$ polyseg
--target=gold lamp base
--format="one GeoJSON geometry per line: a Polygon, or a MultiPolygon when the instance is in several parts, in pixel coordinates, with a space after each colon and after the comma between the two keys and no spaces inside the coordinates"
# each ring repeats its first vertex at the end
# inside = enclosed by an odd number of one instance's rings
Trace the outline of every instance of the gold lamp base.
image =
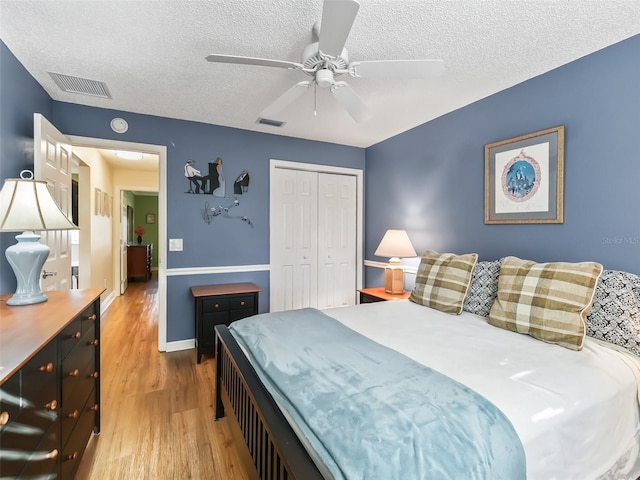
{"type": "Polygon", "coordinates": [[[386,293],[395,295],[404,293],[404,269],[399,259],[393,259],[393,257],[385,268],[384,277],[384,285],[386,293]]]}

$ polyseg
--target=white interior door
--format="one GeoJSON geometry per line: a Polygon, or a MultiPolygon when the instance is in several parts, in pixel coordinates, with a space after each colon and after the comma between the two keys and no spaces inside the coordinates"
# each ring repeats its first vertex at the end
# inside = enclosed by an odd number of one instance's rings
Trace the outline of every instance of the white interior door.
{"type": "Polygon", "coordinates": [[[317,306],[317,203],[318,173],[314,172],[284,169],[275,169],[272,173],[271,186],[272,190],[271,195],[270,233],[271,248],[270,291],[270,311],[278,311],[317,306]]]}
{"type": "Polygon", "coordinates": [[[128,234],[129,227],[128,222],[126,196],[124,190],[121,190],[120,202],[121,210],[120,248],[120,294],[124,294],[128,286],[127,263],[127,256],[128,234]]]}
{"type": "Polygon", "coordinates": [[[346,175],[320,173],[318,179],[318,309],[354,305],[356,301],[356,217],[357,193],[356,176],[346,175]]]}
{"type": "MultiPolygon", "coordinates": [[[[72,161],[71,142],[44,117],[36,112],[34,116],[34,175],[36,179],[46,181],[53,196],[61,210],[71,219],[72,213],[71,190],[72,176],[72,161]]],[[[41,233],[41,242],[49,246],[50,254],[43,267],[43,278],[41,278],[41,287],[43,291],[58,290],[66,290],[71,288],[71,245],[69,231],[46,231],[41,233]]]]}

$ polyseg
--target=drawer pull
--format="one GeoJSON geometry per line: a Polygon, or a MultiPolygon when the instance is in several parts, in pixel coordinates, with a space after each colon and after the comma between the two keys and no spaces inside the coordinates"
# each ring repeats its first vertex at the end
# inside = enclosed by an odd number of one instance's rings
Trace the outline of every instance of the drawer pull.
{"type": "Polygon", "coordinates": [[[50,460],[55,460],[58,456],[59,453],[57,449],[55,449],[50,452],[46,454],[44,458],[50,460]]]}
{"type": "Polygon", "coordinates": [[[9,422],[10,416],[8,412],[6,411],[4,411],[0,413],[0,426],[4,426],[5,425],[9,422]]]}
{"type": "Polygon", "coordinates": [[[47,409],[52,411],[56,410],[57,406],[57,400],[52,400],[52,401],[46,404],[45,407],[47,409]]]}
{"type": "Polygon", "coordinates": [[[39,369],[41,372],[50,373],[53,371],[54,367],[53,363],[50,362],[45,365],[41,366],[39,369]]]}
{"type": "Polygon", "coordinates": [[[219,304],[215,304],[214,308],[217,308],[215,309],[220,308],[220,305],[219,304]]]}
{"type": "Polygon", "coordinates": [[[73,461],[77,460],[77,459],[79,455],[77,451],[74,451],[73,454],[65,456],[65,460],[73,460],[73,461]]]}
{"type": "Polygon", "coordinates": [[[89,316],[88,315],[87,320],[94,321],[97,319],[97,318],[96,314],[93,314],[89,316]]]}
{"type": "Polygon", "coordinates": [[[244,300],[243,302],[242,300],[240,303],[240,306],[244,306],[245,304],[244,300]]]}
{"type": "Polygon", "coordinates": [[[94,372],[88,377],[96,379],[99,377],[99,372],[97,371],[94,372]]]}
{"type": "Polygon", "coordinates": [[[79,375],[79,371],[78,369],[74,369],[74,370],[68,373],[68,376],[73,377],[77,377],[79,375]]]}
{"type": "Polygon", "coordinates": [[[74,419],[78,418],[79,414],[78,410],[74,410],[74,411],[68,414],[68,418],[70,418],[74,419]]]}
{"type": "Polygon", "coordinates": [[[93,406],[88,409],[95,412],[97,412],[99,410],[99,406],[100,405],[97,404],[93,405],[93,406]]]}
{"type": "Polygon", "coordinates": [[[81,337],[81,332],[77,331],[79,332],[77,332],[72,335],[71,336],[72,339],[80,339],[81,337]]]}
{"type": "Polygon", "coordinates": [[[95,339],[89,342],[88,343],[89,346],[97,346],[99,344],[99,340],[97,339],[95,339]]]}

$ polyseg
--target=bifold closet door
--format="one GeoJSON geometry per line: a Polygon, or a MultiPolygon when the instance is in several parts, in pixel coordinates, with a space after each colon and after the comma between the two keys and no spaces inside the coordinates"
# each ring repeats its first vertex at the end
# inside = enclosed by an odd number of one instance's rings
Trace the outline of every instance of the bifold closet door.
{"type": "Polygon", "coordinates": [[[271,236],[270,285],[270,311],[280,311],[307,307],[326,308],[356,304],[356,223],[357,189],[355,176],[288,169],[275,169],[272,180],[271,236]]]}
{"type": "Polygon", "coordinates": [[[270,311],[281,311],[309,307],[317,307],[317,268],[318,188],[318,173],[298,170],[276,169],[272,181],[272,200],[274,204],[271,210],[271,260],[270,288],[271,294],[270,311]]]}
{"type": "Polygon", "coordinates": [[[355,176],[347,175],[319,173],[318,178],[318,309],[354,305],[356,300],[356,221],[357,189],[355,176]]]}

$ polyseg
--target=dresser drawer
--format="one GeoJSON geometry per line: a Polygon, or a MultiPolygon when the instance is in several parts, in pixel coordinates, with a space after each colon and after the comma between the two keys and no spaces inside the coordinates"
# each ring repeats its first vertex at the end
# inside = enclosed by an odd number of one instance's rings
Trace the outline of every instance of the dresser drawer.
{"type": "Polygon", "coordinates": [[[56,421],[49,429],[43,437],[41,442],[34,450],[33,454],[24,468],[21,473],[21,478],[27,479],[44,478],[48,478],[47,474],[53,474],[57,472],[59,452],[58,447],[58,424],[56,421]]]}
{"type": "Polygon", "coordinates": [[[208,298],[202,300],[202,309],[203,313],[208,313],[220,311],[227,311],[229,308],[229,297],[216,297],[214,298],[208,298]]]}
{"type": "Polygon", "coordinates": [[[82,327],[82,336],[86,335],[91,329],[95,328],[96,320],[98,320],[99,311],[96,309],[100,307],[95,303],[91,305],[91,306],[84,310],[82,314],[80,315],[82,327]]]}
{"type": "Polygon", "coordinates": [[[229,305],[230,310],[245,310],[253,311],[255,307],[255,295],[239,295],[234,297],[229,300],[230,307],[229,305]]]}
{"type": "MultiPolygon", "coordinates": [[[[12,432],[6,432],[2,437],[0,444],[3,454],[0,461],[0,472],[3,478],[13,478],[17,477],[27,464],[36,463],[40,464],[47,471],[56,464],[59,422],[51,422],[44,431],[40,429],[34,430],[32,426],[25,425],[28,429],[28,435],[23,432],[16,433],[12,432]]],[[[17,421],[14,425],[18,425],[17,421]]]]}
{"type": "Polygon", "coordinates": [[[78,316],[62,331],[59,337],[60,346],[61,360],[64,360],[67,356],[79,342],[82,336],[82,325],[81,318],[78,316]]]}
{"type": "Polygon", "coordinates": [[[57,343],[54,341],[48,344],[41,350],[30,360],[24,366],[21,371],[21,380],[22,386],[20,394],[22,398],[30,401],[41,400],[40,395],[48,396],[47,402],[52,399],[57,399],[55,388],[55,382],[57,377],[58,369],[57,343]],[[42,389],[50,389],[43,393],[42,389]]]}
{"type": "Polygon", "coordinates": [[[62,454],[60,458],[61,468],[61,479],[72,479],[74,475],[87,444],[90,436],[94,428],[96,411],[92,407],[96,406],[95,394],[94,390],[83,408],[83,410],[72,432],[62,450],[62,454]]]}

